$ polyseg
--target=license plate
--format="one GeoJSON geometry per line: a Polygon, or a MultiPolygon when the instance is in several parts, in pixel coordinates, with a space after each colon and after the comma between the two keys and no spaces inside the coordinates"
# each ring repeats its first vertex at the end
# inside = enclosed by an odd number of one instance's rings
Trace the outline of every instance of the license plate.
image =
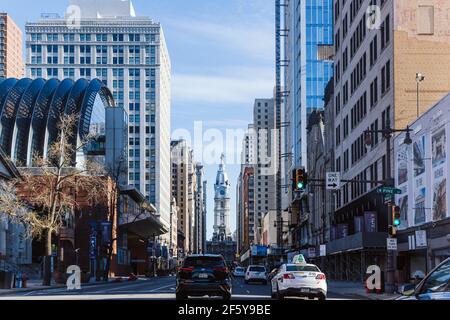
{"type": "Polygon", "coordinates": [[[310,291],[310,289],[308,288],[302,288],[301,291],[303,293],[309,293],[310,291]]]}
{"type": "Polygon", "coordinates": [[[200,273],[202,274],[199,274],[199,278],[202,279],[207,279],[208,278],[208,274],[204,273],[200,273]]]}

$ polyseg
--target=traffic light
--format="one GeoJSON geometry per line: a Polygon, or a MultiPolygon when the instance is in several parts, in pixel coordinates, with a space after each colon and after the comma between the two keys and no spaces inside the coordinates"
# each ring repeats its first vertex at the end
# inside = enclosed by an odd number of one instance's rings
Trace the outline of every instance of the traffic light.
{"type": "Polygon", "coordinates": [[[307,179],[307,175],[305,170],[303,169],[295,169],[293,173],[293,190],[296,191],[300,191],[305,190],[306,186],[308,182],[307,179]]]}
{"type": "Polygon", "coordinates": [[[401,210],[399,206],[392,206],[392,225],[389,226],[389,234],[392,236],[396,236],[398,227],[400,226],[401,222],[401,210]]]}
{"type": "Polygon", "coordinates": [[[400,226],[401,222],[401,216],[400,207],[398,206],[393,206],[393,226],[396,227],[400,226]]]}

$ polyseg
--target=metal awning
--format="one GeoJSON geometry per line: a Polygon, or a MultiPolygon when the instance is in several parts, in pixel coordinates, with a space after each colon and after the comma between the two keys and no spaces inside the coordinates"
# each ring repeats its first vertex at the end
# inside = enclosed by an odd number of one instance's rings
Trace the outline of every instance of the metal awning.
{"type": "Polygon", "coordinates": [[[169,232],[169,229],[157,218],[153,216],[149,216],[149,217],[126,224],[120,225],[119,230],[123,232],[127,232],[129,238],[133,238],[133,234],[138,237],[146,239],[150,238],[154,236],[158,236],[169,232]]]}

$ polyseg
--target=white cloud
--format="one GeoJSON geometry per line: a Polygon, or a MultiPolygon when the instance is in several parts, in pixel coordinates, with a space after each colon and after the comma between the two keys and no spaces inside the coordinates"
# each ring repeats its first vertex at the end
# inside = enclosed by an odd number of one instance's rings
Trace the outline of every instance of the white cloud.
{"type": "Polygon", "coordinates": [[[193,42],[202,42],[212,44],[218,48],[244,55],[248,58],[257,59],[265,62],[274,60],[274,29],[272,21],[255,23],[243,22],[236,22],[220,23],[204,20],[178,20],[169,20],[168,27],[176,31],[185,38],[186,41],[193,42]]]}
{"type": "Polygon", "coordinates": [[[251,104],[255,98],[271,97],[273,94],[274,81],[273,70],[255,69],[255,72],[248,73],[249,70],[243,69],[240,73],[220,75],[188,74],[175,74],[172,79],[173,87],[173,96],[174,102],[184,103],[189,102],[214,104],[235,103],[240,103],[251,104]]]}

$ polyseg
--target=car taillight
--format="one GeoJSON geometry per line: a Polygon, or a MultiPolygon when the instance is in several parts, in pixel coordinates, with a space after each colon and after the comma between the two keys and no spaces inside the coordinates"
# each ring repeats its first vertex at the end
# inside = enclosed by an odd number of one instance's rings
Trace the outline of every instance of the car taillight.
{"type": "Polygon", "coordinates": [[[178,270],[182,271],[187,272],[192,272],[193,270],[193,268],[181,268],[178,270]]]}
{"type": "Polygon", "coordinates": [[[290,274],[283,274],[283,279],[287,280],[291,280],[295,279],[295,276],[293,274],[289,273],[290,274]]]}
{"type": "Polygon", "coordinates": [[[326,280],[326,278],[325,274],[320,274],[316,276],[316,280],[326,280]]]}

